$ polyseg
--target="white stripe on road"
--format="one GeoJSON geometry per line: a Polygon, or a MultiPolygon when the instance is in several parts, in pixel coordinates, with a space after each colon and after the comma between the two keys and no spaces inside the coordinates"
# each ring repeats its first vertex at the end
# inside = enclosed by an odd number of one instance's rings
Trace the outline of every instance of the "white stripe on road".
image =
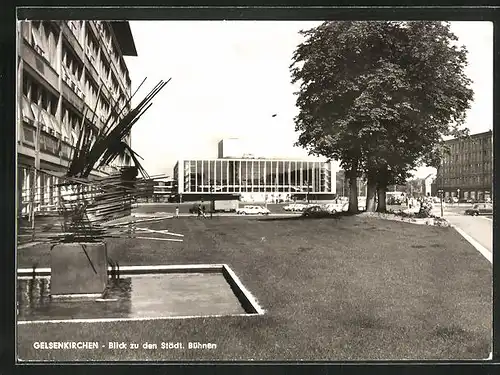
{"type": "Polygon", "coordinates": [[[484,256],[490,263],[493,263],[492,254],[493,253],[480,244],[470,236],[467,234],[462,230],[454,225],[451,226],[460,234],[484,256]]]}

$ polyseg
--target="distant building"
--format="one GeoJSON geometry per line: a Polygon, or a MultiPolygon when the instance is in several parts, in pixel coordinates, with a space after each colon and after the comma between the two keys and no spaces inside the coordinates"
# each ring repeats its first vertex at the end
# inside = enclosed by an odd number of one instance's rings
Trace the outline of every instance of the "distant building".
{"type": "MultiPolygon", "coordinates": [[[[350,189],[349,184],[349,180],[345,176],[345,170],[341,170],[336,173],[336,191],[339,196],[349,196],[349,191],[350,189]]],[[[361,177],[357,179],[358,192],[358,196],[366,196],[366,181],[361,177]]]]}
{"type": "Polygon", "coordinates": [[[155,180],[155,184],[153,188],[153,200],[157,202],[165,202],[171,199],[174,192],[174,178],[165,178],[161,179],[155,180]]]}
{"type": "Polygon", "coordinates": [[[239,138],[228,138],[221,140],[218,144],[218,158],[237,158],[241,157],[245,154],[245,150],[243,149],[244,145],[239,138]]]}
{"type": "Polygon", "coordinates": [[[424,195],[427,196],[431,196],[433,195],[432,186],[436,179],[436,174],[433,173],[428,175],[423,179],[423,185],[424,195]]]}
{"type": "Polygon", "coordinates": [[[433,187],[433,191],[444,190],[444,197],[459,197],[459,199],[472,199],[481,200],[492,198],[493,172],[493,138],[492,131],[482,133],[475,134],[465,139],[453,139],[446,142],[450,149],[450,154],[444,157],[438,169],[437,174],[433,187]]]}
{"type": "Polygon", "coordinates": [[[232,196],[251,201],[275,200],[300,199],[307,197],[311,199],[331,199],[335,196],[336,190],[335,177],[337,169],[337,162],[259,158],[248,155],[242,155],[239,141],[235,139],[225,140],[218,143],[219,158],[215,159],[193,160],[179,160],[174,168],[174,176],[177,193],[185,200],[205,199],[213,194],[219,197],[232,196]]]}

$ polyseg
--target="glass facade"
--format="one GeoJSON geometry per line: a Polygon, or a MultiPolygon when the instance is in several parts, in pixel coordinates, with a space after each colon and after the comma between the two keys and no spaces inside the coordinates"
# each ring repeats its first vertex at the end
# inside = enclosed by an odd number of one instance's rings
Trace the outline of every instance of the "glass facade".
{"type": "Polygon", "coordinates": [[[331,182],[332,176],[331,162],[291,160],[247,159],[216,159],[212,160],[194,160],[182,161],[183,170],[179,172],[179,163],[175,169],[175,175],[184,181],[182,193],[209,193],[212,186],[215,192],[241,193],[262,192],[277,192],[298,193],[302,192],[321,193],[331,193],[334,187],[331,182]]]}

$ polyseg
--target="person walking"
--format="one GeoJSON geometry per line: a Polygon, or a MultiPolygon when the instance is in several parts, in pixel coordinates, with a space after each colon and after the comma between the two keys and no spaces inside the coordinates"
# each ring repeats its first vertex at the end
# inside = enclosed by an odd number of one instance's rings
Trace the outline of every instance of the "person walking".
{"type": "Polygon", "coordinates": [[[204,219],[206,218],[205,207],[206,206],[202,206],[201,210],[201,214],[204,219]]]}
{"type": "Polygon", "coordinates": [[[179,218],[179,206],[176,206],[175,213],[175,218],[179,218]]]}

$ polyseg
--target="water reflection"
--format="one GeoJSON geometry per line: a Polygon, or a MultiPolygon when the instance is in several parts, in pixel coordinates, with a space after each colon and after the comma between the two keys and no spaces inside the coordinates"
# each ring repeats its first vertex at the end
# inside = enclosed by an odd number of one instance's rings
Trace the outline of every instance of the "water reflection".
{"type": "Polygon", "coordinates": [[[64,319],[107,318],[111,318],[119,316],[128,316],[131,309],[131,286],[132,282],[131,278],[113,279],[109,280],[107,288],[102,298],[111,299],[117,299],[112,301],[96,301],[96,298],[52,298],[50,295],[50,278],[37,278],[28,280],[22,279],[18,280],[18,320],[25,320],[64,319]]]}
{"type": "Polygon", "coordinates": [[[241,305],[222,275],[218,274],[190,274],[170,274],[140,275],[108,280],[108,285],[101,298],[51,298],[50,293],[50,278],[22,279],[18,280],[18,320],[51,320],[113,318],[162,317],[170,316],[236,314],[245,312],[241,305]]]}

